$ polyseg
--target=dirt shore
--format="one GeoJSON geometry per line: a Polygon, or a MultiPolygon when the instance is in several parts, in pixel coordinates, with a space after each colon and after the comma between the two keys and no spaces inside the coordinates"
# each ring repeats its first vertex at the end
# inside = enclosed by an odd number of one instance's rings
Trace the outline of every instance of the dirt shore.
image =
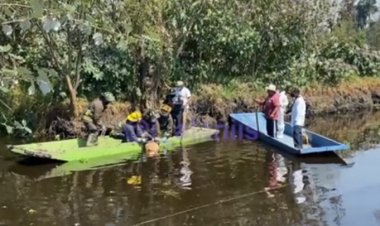
{"type": "MultiPolygon", "coordinates": [[[[327,114],[331,114],[352,113],[372,109],[380,109],[380,78],[357,78],[342,83],[334,87],[323,86],[316,84],[302,90],[304,96],[306,100],[310,105],[311,115],[319,116],[327,114]]],[[[189,115],[193,123],[212,126],[216,126],[217,123],[227,123],[229,114],[236,112],[249,112],[256,111],[257,106],[253,100],[265,96],[265,90],[254,88],[247,84],[242,84],[231,89],[227,89],[219,85],[210,84],[201,86],[194,94],[191,101],[191,111],[189,115]]],[[[65,104],[51,110],[47,115],[43,133],[51,135],[62,134],[66,136],[74,136],[78,135],[83,127],[80,118],[73,120],[69,120],[65,111],[65,104]]],[[[108,127],[117,127],[125,118],[130,108],[129,102],[117,102],[107,109],[102,120],[108,127]]],[[[80,100],[78,108],[84,110],[88,103],[84,100],[80,100]]]]}

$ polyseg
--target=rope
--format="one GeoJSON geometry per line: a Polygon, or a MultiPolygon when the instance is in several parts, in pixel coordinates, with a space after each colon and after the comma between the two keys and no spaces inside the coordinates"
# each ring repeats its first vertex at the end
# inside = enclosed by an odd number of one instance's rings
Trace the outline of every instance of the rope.
{"type": "Polygon", "coordinates": [[[251,196],[261,193],[264,193],[269,191],[276,190],[286,187],[288,185],[285,185],[274,188],[266,189],[265,189],[258,191],[249,193],[234,197],[210,203],[195,207],[185,210],[181,211],[171,214],[161,217],[156,218],[135,224],[132,226],[137,226],[144,225],[150,223],[156,222],[162,220],[180,215],[195,211],[201,209],[209,207],[215,205],[221,204],[239,199],[245,198],[251,196]]]}

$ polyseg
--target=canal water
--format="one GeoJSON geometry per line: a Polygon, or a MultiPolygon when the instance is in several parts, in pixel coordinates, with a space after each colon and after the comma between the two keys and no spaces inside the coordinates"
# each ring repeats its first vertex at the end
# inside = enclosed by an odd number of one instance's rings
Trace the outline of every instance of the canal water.
{"type": "Polygon", "coordinates": [[[159,158],[125,162],[103,168],[74,172],[70,174],[57,173],[61,167],[55,163],[44,163],[24,162],[18,157],[7,152],[6,147],[10,140],[4,139],[0,140],[0,225],[89,225],[93,226],[144,225],[166,226],[175,225],[279,225],[283,226],[310,225],[336,225],[351,226],[361,225],[370,226],[380,225],[380,180],[379,176],[380,166],[379,113],[365,113],[347,116],[316,118],[309,121],[308,128],[325,135],[350,144],[353,149],[343,154],[339,158],[334,156],[306,158],[301,159],[283,155],[273,148],[257,142],[222,140],[179,149],[175,152],[159,158]]]}

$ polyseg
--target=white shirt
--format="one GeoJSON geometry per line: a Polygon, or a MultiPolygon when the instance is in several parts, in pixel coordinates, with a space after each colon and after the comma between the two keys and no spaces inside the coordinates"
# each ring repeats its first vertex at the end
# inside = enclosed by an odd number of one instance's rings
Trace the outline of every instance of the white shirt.
{"type": "Polygon", "coordinates": [[[186,107],[187,109],[188,105],[188,103],[190,96],[191,98],[191,93],[189,89],[185,87],[181,88],[177,88],[176,91],[176,97],[178,97],[174,99],[180,98],[179,99],[181,103],[182,101],[182,105],[186,107]]]}
{"type": "Polygon", "coordinates": [[[283,92],[280,92],[280,104],[281,108],[286,109],[287,105],[288,107],[289,102],[286,93],[285,95],[285,91],[281,91],[283,92]]]}
{"type": "Polygon", "coordinates": [[[292,107],[291,116],[291,125],[294,126],[304,126],[306,111],[306,104],[304,98],[301,96],[299,96],[295,101],[292,107]]]}

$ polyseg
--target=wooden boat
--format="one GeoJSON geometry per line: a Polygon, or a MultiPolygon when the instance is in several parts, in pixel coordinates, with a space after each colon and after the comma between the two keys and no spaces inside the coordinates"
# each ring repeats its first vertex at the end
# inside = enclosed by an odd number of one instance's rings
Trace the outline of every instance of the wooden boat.
{"type": "MultiPolygon", "coordinates": [[[[11,146],[9,148],[11,152],[23,155],[24,156],[56,160],[68,162],[73,161],[85,161],[89,160],[122,155],[124,159],[133,158],[140,154],[142,150],[142,145],[134,142],[124,143],[117,139],[107,136],[102,136],[98,138],[98,146],[85,147],[85,140],[81,139],[74,139],[27,144],[11,146]]],[[[160,141],[160,151],[174,149],[182,145],[188,145],[195,144],[211,140],[213,135],[215,135],[220,131],[212,129],[193,127],[183,133],[182,137],[173,137],[160,141]]]]}
{"type": "Polygon", "coordinates": [[[309,145],[304,145],[302,150],[295,149],[292,136],[292,127],[289,123],[285,123],[285,130],[283,138],[274,138],[267,135],[266,128],[266,120],[263,113],[259,112],[257,113],[253,113],[241,113],[231,114],[230,116],[232,119],[233,123],[238,123],[243,125],[247,128],[258,132],[259,136],[259,140],[277,148],[284,152],[296,155],[307,155],[312,154],[342,151],[349,149],[349,146],[311,131],[304,129],[304,133],[308,136],[309,145]]]}

